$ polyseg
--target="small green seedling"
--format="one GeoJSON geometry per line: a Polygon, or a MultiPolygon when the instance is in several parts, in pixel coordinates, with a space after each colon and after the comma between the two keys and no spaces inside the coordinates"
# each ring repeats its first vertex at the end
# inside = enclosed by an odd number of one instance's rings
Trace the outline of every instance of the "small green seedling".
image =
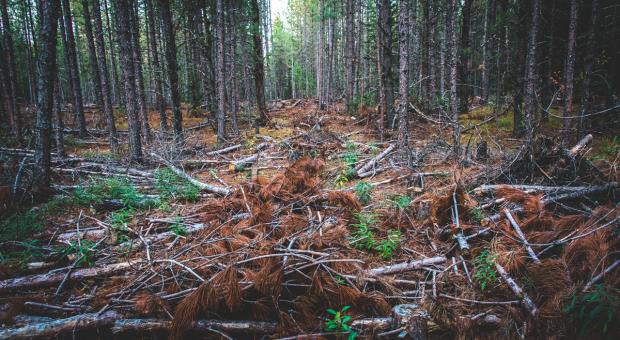
{"type": "Polygon", "coordinates": [[[357,221],[357,222],[351,225],[354,229],[350,236],[350,243],[356,248],[362,250],[371,250],[375,247],[376,243],[372,229],[376,223],[376,215],[374,214],[359,212],[354,215],[357,221]]]}
{"type": "Polygon", "coordinates": [[[389,230],[388,233],[387,238],[383,240],[377,245],[376,249],[382,259],[387,260],[391,259],[394,251],[398,248],[401,240],[401,234],[399,230],[389,230]]]}
{"type": "Polygon", "coordinates": [[[84,265],[90,267],[94,265],[94,261],[95,253],[94,255],[95,247],[95,243],[89,240],[83,240],[80,242],[72,242],[62,251],[62,255],[65,256],[72,254],[76,255],[76,266],[84,265]]]}
{"type": "Polygon", "coordinates": [[[360,182],[358,183],[357,183],[354,189],[357,197],[360,202],[365,205],[371,202],[372,196],[371,192],[372,190],[372,185],[365,182],[360,182]]]}
{"type": "Polygon", "coordinates": [[[399,195],[401,196],[396,196],[393,200],[394,205],[400,210],[404,210],[405,209],[410,205],[412,201],[411,197],[410,197],[406,195],[399,195]]]}
{"type": "Polygon", "coordinates": [[[357,337],[357,333],[350,327],[349,323],[351,320],[351,316],[345,315],[345,312],[351,307],[347,305],[343,307],[338,311],[330,308],[326,311],[333,317],[330,319],[326,319],[326,330],[332,332],[347,332],[348,334],[347,340],[352,340],[357,337]]]}
{"type": "Polygon", "coordinates": [[[180,221],[177,221],[169,227],[169,231],[171,232],[178,237],[181,236],[185,236],[187,235],[187,231],[183,224],[182,225],[180,221]]]}
{"type": "Polygon", "coordinates": [[[497,274],[495,270],[495,263],[496,255],[491,253],[488,249],[484,249],[474,260],[474,271],[475,269],[474,279],[480,284],[481,290],[485,290],[488,285],[496,282],[497,278],[496,276],[497,274]]]}

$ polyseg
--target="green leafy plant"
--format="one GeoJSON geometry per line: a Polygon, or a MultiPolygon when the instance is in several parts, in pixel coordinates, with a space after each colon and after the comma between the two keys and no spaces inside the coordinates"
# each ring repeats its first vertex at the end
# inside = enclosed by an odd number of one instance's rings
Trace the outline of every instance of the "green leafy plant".
{"type": "Polygon", "coordinates": [[[472,222],[477,223],[475,224],[480,224],[481,222],[486,216],[485,214],[481,208],[477,206],[476,206],[469,209],[469,214],[472,222]]]}
{"type": "Polygon", "coordinates": [[[612,337],[620,331],[619,321],[620,321],[620,293],[617,289],[609,287],[607,288],[601,284],[596,284],[591,291],[580,295],[573,293],[571,300],[564,309],[569,319],[570,323],[579,337],[598,338],[612,337]]]}
{"type": "Polygon", "coordinates": [[[381,241],[376,247],[376,249],[382,259],[387,260],[391,259],[393,253],[398,247],[400,243],[401,239],[401,234],[399,230],[389,230],[388,233],[387,238],[381,241]]]}
{"type": "Polygon", "coordinates": [[[348,334],[347,340],[352,340],[357,337],[357,333],[350,327],[349,323],[352,317],[344,313],[351,307],[347,305],[343,307],[338,311],[331,308],[327,309],[327,313],[331,315],[331,319],[326,319],[326,330],[332,332],[347,332],[348,334]]]}
{"type": "Polygon", "coordinates": [[[76,255],[76,265],[79,266],[84,265],[90,267],[94,264],[95,254],[95,243],[89,240],[83,240],[79,242],[75,241],[70,242],[69,246],[68,246],[62,251],[62,255],[65,256],[72,254],[76,255]]]}
{"type": "Polygon", "coordinates": [[[179,217],[176,222],[169,227],[169,231],[176,235],[177,237],[181,236],[185,236],[187,235],[187,231],[183,224],[181,222],[179,217]]]}
{"type": "Polygon", "coordinates": [[[128,225],[133,219],[135,215],[135,210],[129,208],[125,208],[112,212],[110,215],[110,223],[113,228],[119,231],[128,231],[128,225]]]}
{"type": "Polygon", "coordinates": [[[495,266],[494,262],[496,258],[496,255],[491,253],[489,249],[484,249],[474,260],[474,279],[480,284],[481,290],[485,290],[488,285],[496,282],[497,278],[496,275],[495,266]]]}
{"type": "Polygon", "coordinates": [[[161,194],[165,198],[182,199],[193,202],[198,200],[199,196],[199,188],[190,183],[185,179],[180,177],[168,168],[157,170],[155,174],[156,182],[156,188],[161,194]]]}
{"type": "Polygon", "coordinates": [[[352,226],[354,229],[350,236],[350,243],[356,248],[362,250],[371,250],[375,247],[376,243],[372,229],[376,223],[376,215],[374,214],[360,212],[355,214],[356,223],[352,224],[352,226]]]}
{"type": "Polygon", "coordinates": [[[399,209],[402,210],[406,209],[411,203],[412,200],[410,196],[404,195],[400,195],[398,196],[397,196],[392,200],[394,205],[399,209]]]}
{"type": "Polygon", "coordinates": [[[349,178],[346,174],[345,170],[344,170],[335,178],[334,183],[335,181],[335,187],[340,189],[346,187],[347,183],[349,183],[349,178]]]}
{"type": "Polygon", "coordinates": [[[133,208],[145,208],[157,205],[157,200],[148,199],[139,193],[133,184],[129,180],[122,178],[116,178],[100,179],[96,178],[90,183],[86,185],[82,185],[75,189],[72,196],[67,203],[84,206],[94,206],[102,204],[104,200],[120,200],[124,207],[133,208]]]}
{"type": "Polygon", "coordinates": [[[371,193],[372,189],[372,185],[365,182],[358,182],[355,187],[354,189],[357,197],[360,202],[365,205],[371,202],[372,197],[371,193]]]}

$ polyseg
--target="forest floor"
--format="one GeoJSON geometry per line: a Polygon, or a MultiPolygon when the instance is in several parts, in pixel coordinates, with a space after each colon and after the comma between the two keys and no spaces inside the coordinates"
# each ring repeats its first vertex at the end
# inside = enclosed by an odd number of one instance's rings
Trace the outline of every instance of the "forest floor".
{"type": "MultiPolygon", "coordinates": [[[[213,337],[334,337],[387,337],[428,332],[433,339],[459,336],[506,337],[588,334],[617,335],[620,297],[614,287],[620,286],[619,190],[617,169],[620,159],[618,132],[609,131],[574,146],[562,147],[556,138],[538,138],[526,158],[522,140],[511,138],[512,118],[506,114],[488,122],[493,109],[478,106],[464,120],[462,163],[453,162],[450,128],[417,113],[410,136],[413,169],[396,157],[390,134],[381,142],[374,127],[374,111],[363,107],[357,119],[337,110],[319,111],[312,100],[287,100],[270,104],[270,124],[256,135],[243,123],[240,136],[217,148],[214,134],[204,117],[184,117],[186,140],[181,147],[160,136],[145,147],[146,164],[132,164],[109,152],[105,136],[82,139],[67,135],[67,157],[53,159],[54,198],[26,209],[3,197],[4,207],[16,212],[3,219],[0,234],[0,338],[39,335],[131,337],[136,334],[178,338],[190,331],[213,337]]],[[[24,163],[31,161],[32,150],[0,147],[3,183],[9,191],[17,173],[29,177],[24,163]]],[[[541,127],[541,135],[555,136],[560,122],[553,117],[541,127]]],[[[160,126],[153,111],[151,127],[160,126]]]]}

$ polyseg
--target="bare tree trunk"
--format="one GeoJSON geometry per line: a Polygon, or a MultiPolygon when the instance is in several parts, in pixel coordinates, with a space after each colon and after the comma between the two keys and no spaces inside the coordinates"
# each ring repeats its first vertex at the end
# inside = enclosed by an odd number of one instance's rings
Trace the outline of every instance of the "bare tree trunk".
{"type": "Polygon", "coordinates": [[[104,107],[102,95],[101,80],[98,64],[98,58],[95,47],[94,39],[88,0],[82,0],[82,4],[85,26],[85,31],[87,39],[87,44],[89,56],[89,63],[91,74],[93,78],[93,83],[95,99],[100,111],[100,114],[97,120],[97,126],[103,126],[104,120],[103,107],[104,107]]]}
{"type": "Polygon", "coordinates": [[[462,85],[458,88],[459,104],[458,110],[466,114],[468,112],[469,106],[468,102],[471,95],[471,87],[469,74],[470,72],[470,41],[469,37],[470,31],[470,25],[472,0],[465,0],[463,6],[462,15],[460,59],[457,65],[458,69],[458,76],[462,85]]]}
{"type": "MultiPolygon", "coordinates": [[[[549,37],[547,41],[547,53],[546,72],[544,80],[543,91],[542,98],[544,103],[553,103],[554,99],[554,88],[555,86],[553,78],[553,62],[554,58],[555,44],[554,34],[549,34],[549,37]]],[[[550,12],[551,14],[548,25],[547,30],[550,32],[554,32],[555,27],[554,23],[557,15],[557,0],[551,0],[551,8],[550,12]]],[[[542,118],[543,122],[548,120],[548,112],[543,110],[541,119],[542,118]]]]}
{"type": "Polygon", "coordinates": [[[128,121],[129,135],[129,147],[130,157],[132,161],[141,162],[143,157],[140,130],[140,124],[137,111],[137,94],[135,72],[133,58],[133,50],[131,27],[131,18],[132,8],[129,0],[113,0],[114,11],[121,61],[121,68],[124,83],[125,101],[125,110],[128,121]]]}
{"type": "Polygon", "coordinates": [[[137,97],[141,123],[142,133],[147,144],[151,141],[151,133],[147,108],[142,65],[142,56],[140,42],[139,24],[140,24],[137,1],[130,4],[131,8],[130,18],[132,43],[133,47],[133,54],[134,68],[136,77],[137,97]]]}
{"type": "Polygon", "coordinates": [[[11,26],[8,10],[7,0],[1,0],[2,21],[4,46],[5,50],[3,56],[7,62],[2,62],[6,68],[5,81],[5,86],[8,96],[7,104],[11,128],[19,143],[22,143],[22,118],[19,109],[17,95],[17,85],[15,63],[14,50],[11,26]]]}
{"type": "Polygon", "coordinates": [[[215,73],[216,83],[217,105],[217,143],[219,144],[223,143],[226,137],[225,132],[225,121],[226,117],[225,106],[225,97],[224,66],[225,68],[224,59],[224,25],[223,0],[216,0],[216,11],[215,15],[216,23],[216,58],[215,73]]]}
{"type": "Polygon", "coordinates": [[[318,102],[319,109],[322,110],[325,108],[323,94],[324,96],[323,85],[323,54],[324,44],[323,40],[324,30],[323,25],[324,19],[324,0],[319,0],[319,10],[318,35],[317,54],[316,87],[318,102]]]}
{"type": "Polygon", "coordinates": [[[54,132],[54,138],[55,142],[56,150],[58,157],[64,157],[65,155],[63,129],[64,131],[63,117],[61,109],[60,82],[59,80],[58,69],[56,65],[55,77],[54,94],[54,100],[52,112],[52,124],[54,132]]]}
{"type": "Polygon", "coordinates": [[[410,39],[409,35],[410,31],[410,19],[409,12],[410,0],[399,0],[399,22],[398,26],[399,32],[399,50],[400,54],[399,67],[399,96],[398,119],[398,146],[401,157],[409,163],[410,153],[408,149],[408,108],[409,62],[409,47],[410,39]]]}
{"type": "Polygon", "coordinates": [[[391,47],[392,35],[391,4],[389,0],[377,0],[378,13],[377,16],[377,44],[379,75],[381,115],[383,119],[380,123],[382,127],[393,127],[394,120],[393,97],[393,93],[391,72],[392,46],[391,47]]]}
{"type": "Polygon", "coordinates": [[[181,103],[179,92],[177,66],[176,43],[175,37],[173,29],[172,15],[170,7],[170,2],[167,0],[158,0],[159,8],[161,14],[163,39],[165,42],[165,55],[167,67],[169,84],[170,95],[172,104],[173,118],[172,124],[175,141],[180,142],[183,140],[181,103]]]}
{"type": "Polygon", "coordinates": [[[354,88],[354,80],[355,72],[353,68],[355,48],[355,41],[353,33],[354,27],[354,4],[355,0],[346,0],[345,11],[345,33],[344,54],[345,62],[344,66],[345,82],[345,93],[346,109],[348,114],[352,114],[354,109],[352,105],[354,88]]]}
{"type": "MultiPolygon", "coordinates": [[[[108,6],[108,0],[103,0],[105,16],[106,16],[106,24],[108,28],[108,44],[110,48],[110,53],[112,76],[112,92],[111,92],[113,99],[112,103],[118,104],[118,103],[122,102],[122,98],[120,84],[117,69],[115,48],[113,43],[112,30],[113,30],[110,18],[108,6]]],[[[100,0],[95,0],[93,1],[97,2],[100,0]]],[[[95,12],[95,16],[99,15],[95,12]]]]}
{"type": "Polygon", "coordinates": [[[50,179],[50,169],[51,149],[50,145],[51,135],[51,115],[53,103],[56,62],[56,41],[59,10],[57,0],[40,0],[39,51],[39,59],[38,63],[40,70],[38,82],[38,94],[36,123],[35,146],[33,182],[34,187],[44,190],[49,189],[50,179]]]}
{"type": "MultiPolygon", "coordinates": [[[[118,136],[115,125],[115,118],[113,112],[108,69],[106,58],[106,52],[104,38],[103,28],[100,10],[101,6],[99,0],[93,0],[93,13],[95,21],[96,43],[97,52],[99,56],[98,65],[101,84],[103,111],[109,136],[111,150],[115,153],[118,149],[118,136]]],[[[109,47],[113,50],[113,45],[109,47]]]]}
{"type": "MultiPolygon", "coordinates": [[[[496,27],[496,0],[488,0],[486,11],[484,29],[484,35],[485,37],[483,41],[484,45],[483,56],[482,79],[481,83],[482,91],[482,102],[487,104],[490,91],[490,77],[493,72],[493,66],[495,57],[495,46],[497,30],[496,27]]],[[[495,99],[499,101],[499,98],[495,99]]]]}
{"type": "Polygon", "coordinates": [[[209,111],[212,116],[216,111],[216,96],[215,75],[213,55],[213,43],[212,16],[209,12],[214,6],[208,9],[206,7],[203,12],[203,23],[205,32],[204,61],[205,64],[203,68],[205,73],[205,80],[204,84],[207,94],[209,111]]]}
{"type": "Polygon", "coordinates": [[[456,31],[457,19],[457,7],[456,0],[448,0],[447,19],[447,33],[449,57],[449,69],[450,115],[453,124],[454,134],[454,151],[455,157],[458,161],[460,152],[460,131],[457,83],[457,60],[458,56],[457,47],[457,35],[456,31]]]}
{"type": "Polygon", "coordinates": [[[81,137],[85,137],[87,133],[85,116],[84,113],[82,92],[77,57],[77,53],[72,18],[71,9],[69,0],[61,0],[64,17],[65,34],[66,36],[68,49],[66,51],[69,61],[69,66],[74,72],[70,72],[71,80],[71,86],[73,91],[75,118],[79,131],[81,137]]]}
{"type": "Polygon", "coordinates": [[[537,105],[536,90],[538,82],[537,61],[537,40],[538,30],[540,23],[540,14],[541,0],[533,0],[532,17],[529,31],[526,64],[525,89],[525,129],[526,137],[530,146],[534,136],[534,121],[537,105]]]}
{"type": "Polygon", "coordinates": [[[574,84],[574,76],[576,56],[576,43],[578,12],[578,5],[577,0],[570,0],[570,11],[568,36],[567,57],[565,67],[565,93],[564,100],[565,98],[564,107],[564,137],[566,137],[572,127],[570,116],[572,116],[573,110],[574,84]]]}
{"type": "Polygon", "coordinates": [[[238,8],[234,2],[229,6],[228,17],[228,35],[230,36],[229,41],[229,71],[231,79],[230,94],[230,101],[231,125],[232,133],[235,137],[239,135],[238,120],[237,116],[238,106],[238,91],[237,76],[236,53],[236,38],[237,12],[238,8]]]}
{"type": "Polygon", "coordinates": [[[263,54],[260,30],[260,15],[259,11],[258,0],[251,0],[251,8],[252,26],[254,58],[254,73],[256,97],[257,106],[259,111],[259,118],[256,123],[256,131],[258,134],[258,128],[265,125],[267,121],[266,111],[265,96],[264,75],[263,54]]]}
{"type": "Polygon", "coordinates": [[[160,131],[167,131],[167,119],[163,96],[163,91],[162,70],[160,65],[158,48],[157,47],[156,27],[155,22],[155,16],[153,8],[153,0],[145,0],[146,8],[146,14],[148,22],[150,28],[148,33],[149,39],[149,46],[152,57],[152,72],[153,82],[154,100],[156,108],[159,114],[160,122],[160,131]]]}
{"type": "Polygon", "coordinates": [[[426,65],[427,75],[429,79],[427,83],[427,99],[429,107],[433,107],[433,105],[436,101],[436,87],[434,67],[435,67],[435,53],[434,55],[435,43],[434,39],[435,31],[435,15],[432,4],[432,0],[425,0],[425,3],[423,7],[426,25],[425,29],[427,45],[427,56],[426,65]]]}
{"type": "Polygon", "coordinates": [[[594,63],[594,53],[596,34],[599,6],[599,0],[592,0],[591,6],[592,6],[591,12],[590,25],[588,30],[584,72],[584,77],[582,85],[583,87],[583,92],[581,102],[582,108],[578,128],[579,138],[585,135],[586,127],[586,116],[591,112],[593,99],[591,95],[591,88],[590,86],[592,78],[594,63]]]}

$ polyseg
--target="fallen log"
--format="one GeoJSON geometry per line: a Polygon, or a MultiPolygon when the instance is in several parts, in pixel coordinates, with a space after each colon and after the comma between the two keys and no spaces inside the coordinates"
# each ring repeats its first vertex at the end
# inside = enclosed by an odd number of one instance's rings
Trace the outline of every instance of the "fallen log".
{"type": "Polygon", "coordinates": [[[236,150],[242,147],[242,145],[241,144],[237,144],[232,146],[221,149],[208,152],[204,155],[209,156],[214,156],[223,154],[231,152],[236,150]]]}
{"type": "Polygon", "coordinates": [[[585,190],[590,187],[584,186],[571,187],[567,186],[550,186],[528,185],[511,185],[507,184],[491,185],[482,185],[473,189],[474,194],[480,194],[484,193],[498,190],[504,188],[516,189],[517,190],[535,192],[554,193],[563,192],[571,192],[585,190]]]}
{"type": "MultiPolygon", "coordinates": [[[[51,271],[47,273],[31,275],[16,278],[8,279],[0,281],[0,293],[22,289],[30,289],[50,286],[61,283],[66,275],[64,272],[57,272],[51,271]]],[[[133,266],[142,262],[142,260],[134,260],[127,262],[116,263],[103,267],[86,268],[75,270],[66,278],[66,282],[84,280],[113,275],[125,271],[133,266]]]]}
{"type": "Polygon", "coordinates": [[[509,275],[503,267],[500,264],[496,263],[495,264],[496,269],[502,278],[507,284],[516,296],[521,299],[523,306],[528,310],[532,317],[536,316],[538,311],[536,306],[529,296],[520,287],[509,275]]]}
{"type": "MultiPolygon", "coordinates": [[[[213,329],[230,332],[239,332],[258,333],[265,334],[274,333],[278,323],[265,321],[236,321],[214,320],[196,320],[188,330],[203,331],[209,331],[213,329]]],[[[116,334],[126,332],[139,332],[143,333],[167,331],[172,327],[172,321],[157,319],[121,319],[115,321],[111,331],[116,334]]]]}
{"type": "Polygon", "coordinates": [[[9,328],[0,330],[0,339],[30,339],[36,337],[52,337],[61,333],[90,328],[107,328],[113,325],[115,320],[120,319],[121,315],[114,311],[108,311],[102,314],[96,313],[81,314],[64,319],[60,319],[47,322],[30,324],[19,328],[9,328]]]}
{"type": "Polygon", "coordinates": [[[372,269],[366,271],[366,274],[370,276],[387,275],[407,271],[420,269],[425,266],[431,265],[435,265],[443,263],[448,259],[444,256],[437,256],[435,257],[418,260],[411,261],[390,265],[379,267],[372,269]]]}
{"type": "Polygon", "coordinates": [[[356,170],[358,176],[369,171],[372,168],[381,160],[387,156],[390,152],[394,150],[395,146],[394,144],[391,144],[379,154],[363,165],[358,165],[355,170],[356,170]]]}
{"type": "Polygon", "coordinates": [[[258,159],[258,154],[254,154],[254,155],[249,156],[236,161],[233,161],[230,165],[230,169],[234,171],[243,171],[247,165],[249,165],[257,161],[258,159]]]}
{"type": "Polygon", "coordinates": [[[150,155],[158,159],[161,163],[169,168],[178,175],[183,178],[187,180],[194,185],[203,190],[226,196],[230,194],[230,190],[227,188],[213,185],[201,182],[193,178],[182,170],[176,167],[171,163],[162,157],[155,153],[151,152],[150,151],[150,155]]]}
{"type": "Polygon", "coordinates": [[[568,154],[573,157],[577,155],[588,143],[592,141],[593,137],[592,134],[587,134],[589,135],[584,136],[574,147],[569,150],[568,154]]]}

